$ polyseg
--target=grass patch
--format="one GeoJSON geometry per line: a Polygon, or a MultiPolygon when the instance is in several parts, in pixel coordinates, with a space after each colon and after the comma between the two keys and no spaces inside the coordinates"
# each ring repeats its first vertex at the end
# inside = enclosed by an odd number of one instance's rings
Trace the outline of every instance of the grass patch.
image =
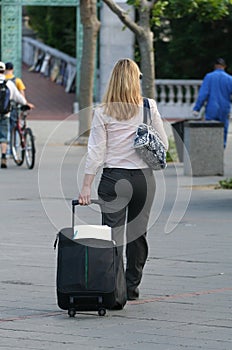
{"type": "Polygon", "coordinates": [[[169,148],[167,152],[166,159],[167,162],[177,162],[178,160],[178,156],[175,142],[173,137],[170,137],[168,141],[169,141],[169,148]]]}
{"type": "Polygon", "coordinates": [[[225,189],[232,189],[232,178],[226,178],[228,179],[220,180],[219,183],[220,188],[225,189]]]}

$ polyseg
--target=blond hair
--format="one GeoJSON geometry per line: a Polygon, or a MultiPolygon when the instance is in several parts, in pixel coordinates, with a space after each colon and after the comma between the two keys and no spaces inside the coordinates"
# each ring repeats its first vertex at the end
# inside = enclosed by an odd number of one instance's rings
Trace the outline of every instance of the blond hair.
{"type": "Polygon", "coordinates": [[[142,98],[141,94],[140,83],[140,76],[141,74],[138,66],[133,60],[126,58],[118,61],[115,65],[113,69],[105,95],[103,98],[104,113],[118,120],[126,120],[130,119],[138,113],[138,109],[142,98]]]}

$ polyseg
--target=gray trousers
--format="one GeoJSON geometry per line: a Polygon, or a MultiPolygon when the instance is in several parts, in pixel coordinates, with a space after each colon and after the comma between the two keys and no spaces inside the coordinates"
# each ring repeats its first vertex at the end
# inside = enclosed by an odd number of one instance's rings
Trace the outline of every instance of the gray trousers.
{"type": "Polygon", "coordinates": [[[132,170],[117,168],[104,168],[98,188],[98,192],[99,198],[105,203],[101,206],[102,216],[102,223],[111,227],[113,232],[113,238],[116,242],[122,255],[123,249],[123,245],[126,244],[126,278],[128,290],[133,290],[141,283],[143,268],[146,262],[148,254],[148,246],[146,237],[147,231],[147,227],[151,208],[155,192],[155,181],[153,173],[151,169],[136,169],[132,170]],[[124,241],[126,237],[126,243],[124,241]]]}

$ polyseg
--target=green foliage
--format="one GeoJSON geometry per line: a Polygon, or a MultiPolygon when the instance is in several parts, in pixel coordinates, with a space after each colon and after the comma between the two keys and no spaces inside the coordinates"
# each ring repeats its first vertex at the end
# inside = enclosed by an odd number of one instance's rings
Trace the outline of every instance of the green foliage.
{"type": "Polygon", "coordinates": [[[227,71],[232,74],[232,43],[231,39],[232,33],[232,6],[229,6],[230,14],[224,18],[216,21],[200,22],[198,20],[197,14],[191,14],[179,19],[172,19],[168,21],[163,21],[161,28],[155,27],[153,29],[155,34],[156,64],[156,74],[157,78],[188,79],[201,79],[205,74],[213,69],[213,62],[216,57],[224,57],[227,63],[227,71]]]}
{"type": "Polygon", "coordinates": [[[229,178],[219,181],[220,188],[227,189],[232,189],[232,178],[229,178]]]}
{"type": "Polygon", "coordinates": [[[153,6],[151,13],[151,24],[155,24],[156,26],[160,26],[161,24],[161,20],[164,15],[165,10],[167,7],[169,3],[168,1],[163,1],[161,2],[157,2],[156,5],[153,6]]]}
{"type": "Polygon", "coordinates": [[[44,43],[53,47],[74,57],[76,56],[76,11],[75,7],[58,7],[48,6],[44,7],[38,6],[27,6],[27,13],[30,18],[30,26],[37,32],[38,36],[44,43]]]}
{"type": "Polygon", "coordinates": [[[140,2],[142,1],[138,0],[127,0],[127,4],[130,5],[132,5],[136,7],[137,9],[140,5],[140,2]]]}
{"type": "Polygon", "coordinates": [[[166,161],[169,162],[176,162],[178,161],[178,157],[176,147],[175,141],[174,141],[173,137],[170,137],[169,140],[169,148],[167,154],[166,161]]]}
{"type": "Polygon", "coordinates": [[[205,21],[216,20],[220,19],[229,14],[228,8],[231,2],[232,1],[226,0],[171,0],[169,2],[168,13],[169,17],[176,18],[180,18],[187,15],[192,14],[197,14],[198,21],[205,21]]]}
{"type": "MultiPolygon", "coordinates": [[[[169,18],[181,18],[188,15],[193,14],[197,14],[198,21],[212,21],[217,20],[229,15],[229,7],[232,3],[232,0],[168,0],[159,0],[153,5],[151,13],[151,18],[152,22],[158,25],[162,16],[165,16],[169,18]]],[[[127,0],[127,4],[133,6],[141,12],[147,6],[142,4],[141,0],[127,0]]]]}

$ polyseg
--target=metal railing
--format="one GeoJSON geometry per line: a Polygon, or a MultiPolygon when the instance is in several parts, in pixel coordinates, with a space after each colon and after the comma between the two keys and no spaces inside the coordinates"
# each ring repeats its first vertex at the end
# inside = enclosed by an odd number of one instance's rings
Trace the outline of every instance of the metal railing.
{"type": "Polygon", "coordinates": [[[77,62],[76,58],[70,56],[58,50],[44,44],[34,39],[27,37],[23,37],[22,42],[22,56],[23,62],[29,66],[31,70],[39,72],[45,76],[51,78],[51,80],[58,84],[63,85],[65,89],[65,92],[74,92],[75,90],[76,68],[77,62]]]}

